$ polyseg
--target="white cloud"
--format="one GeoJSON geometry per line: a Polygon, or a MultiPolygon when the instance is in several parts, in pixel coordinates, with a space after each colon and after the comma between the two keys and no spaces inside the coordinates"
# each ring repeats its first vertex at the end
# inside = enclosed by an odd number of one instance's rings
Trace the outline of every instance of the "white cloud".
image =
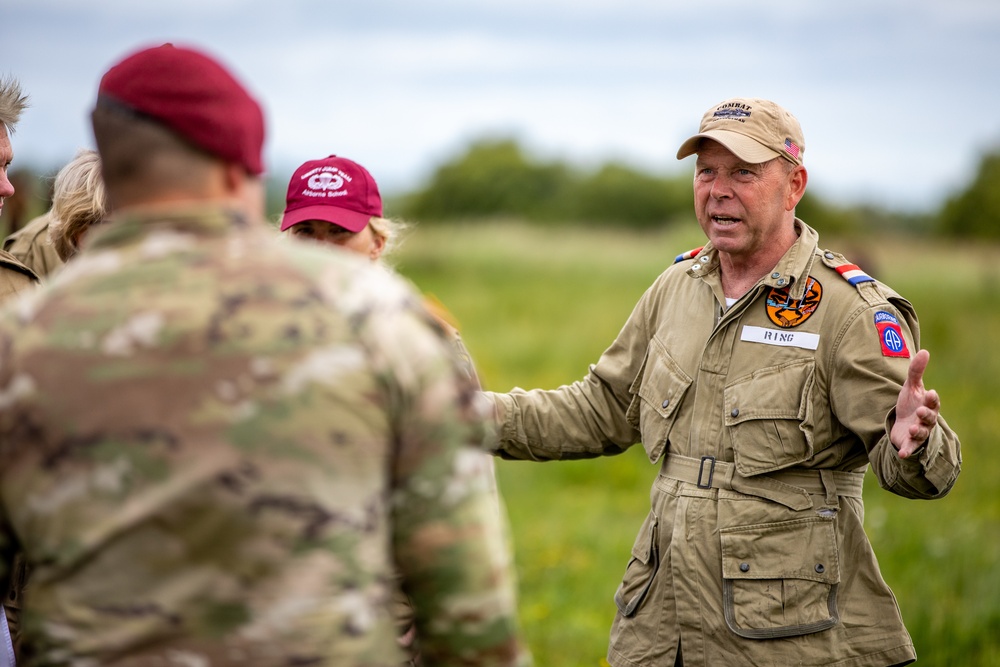
{"type": "Polygon", "coordinates": [[[409,187],[467,139],[488,133],[515,134],[545,153],[589,162],[609,155],[664,169],[681,166],[672,158],[677,144],[694,130],[704,108],[732,94],[772,97],[796,113],[804,125],[813,186],[847,199],[863,197],[909,207],[929,207],[973,168],[981,150],[1000,139],[1000,123],[991,112],[1000,105],[1000,63],[993,53],[1000,38],[1000,4],[992,0],[847,0],[838,4],[779,0],[715,7],[647,0],[430,0],[418,3],[384,0],[357,3],[254,0],[180,0],[158,4],[126,0],[17,0],[5,10],[5,58],[0,70],[17,74],[33,99],[14,140],[16,162],[54,166],[91,142],[86,118],[102,71],[136,45],[172,41],[202,46],[232,67],[264,104],[269,120],[268,159],[275,173],[307,158],[336,151],[364,162],[385,186],[409,187]]]}

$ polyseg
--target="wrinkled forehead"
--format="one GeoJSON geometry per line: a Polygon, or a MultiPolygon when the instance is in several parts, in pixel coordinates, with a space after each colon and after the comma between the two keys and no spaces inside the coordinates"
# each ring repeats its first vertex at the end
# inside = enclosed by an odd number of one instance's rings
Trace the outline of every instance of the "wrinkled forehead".
{"type": "Polygon", "coordinates": [[[0,158],[3,158],[0,162],[4,165],[11,161],[13,156],[13,150],[8,131],[4,124],[0,123],[0,158]]]}

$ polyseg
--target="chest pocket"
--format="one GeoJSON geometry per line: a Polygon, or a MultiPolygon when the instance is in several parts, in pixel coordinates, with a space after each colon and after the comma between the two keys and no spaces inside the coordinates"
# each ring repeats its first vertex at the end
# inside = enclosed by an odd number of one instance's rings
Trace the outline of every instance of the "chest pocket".
{"type": "Polygon", "coordinates": [[[655,463],[662,454],[677,416],[683,396],[693,381],[670,357],[660,342],[653,338],[647,350],[647,355],[642,368],[630,388],[633,397],[625,417],[631,425],[640,430],[644,447],[650,461],[655,463]]]}
{"type": "Polygon", "coordinates": [[[815,362],[810,358],[761,369],[736,381],[725,388],[724,395],[725,424],[730,435],[737,471],[744,476],[751,476],[788,467],[809,459],[813,454],[813,418],[810,407],[814,384],[815,362]]]}

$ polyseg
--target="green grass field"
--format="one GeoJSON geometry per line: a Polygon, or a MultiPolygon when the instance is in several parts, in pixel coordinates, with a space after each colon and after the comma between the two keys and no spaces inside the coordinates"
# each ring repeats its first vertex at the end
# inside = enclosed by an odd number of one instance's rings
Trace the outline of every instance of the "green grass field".
{"type": "MultiPolygon", "coordinates": [[[[909,501],[882,491],[870,475],[866,490],[866,528],[917,647],[921,666],[1000,666],[1000,446],[989,434],[1000,425],[1000,353],[1000,247],[892,238],[866,239],[843,244],[825,237],[824,244],[835,249],[864,247],[871,271],[913,302],[921,318],[922,344],[932,355],[925,382],[941,393],[944,415],[963,440],[964,471],[951,495],[937,502],[909,501]]],[[[442,301],[456,317],[486,388],[503,392],[515,386],[552,388],[579,379],[616,335],[638,298],[674,256],[703,242],[694,222],[682,231],[640,234],[568,228],[545,229],[521,224],[493,222],[440,227],[417,226],[394,258],[399,271],[442,301]]],[[[521,621],[537,665],[566,667],[604,665],[608,633],[615,609],[612,596],[625,566],[636,529],[647,512],[649,486],[657,471],[638,446],[619,456],[589,461],[545,463],[498,461],[498,475],[511,522],[519,574],[521,621]]]]}

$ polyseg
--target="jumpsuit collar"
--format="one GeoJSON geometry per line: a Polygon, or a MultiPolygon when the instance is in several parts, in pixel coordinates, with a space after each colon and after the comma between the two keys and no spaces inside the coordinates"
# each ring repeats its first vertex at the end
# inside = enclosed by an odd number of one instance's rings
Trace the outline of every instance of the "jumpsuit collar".
{"type": "MultiPolygon", "coordinates": [[[[773,268],[760,279],[759,285],[779,289],[791,288],[790,295],[792,299],[801,299],[811,270],[815,259],[814,249],[817,245],[819,237],[817,232],[802,221],[796,217],[794,223],[798,238],[773,268]]],[[[707,279],[714,274],[714,279],[718,280],[719,263],[718,252],[710,242],[692,257],[693,262],[686,273],[693,278],[707,279]]]]}

